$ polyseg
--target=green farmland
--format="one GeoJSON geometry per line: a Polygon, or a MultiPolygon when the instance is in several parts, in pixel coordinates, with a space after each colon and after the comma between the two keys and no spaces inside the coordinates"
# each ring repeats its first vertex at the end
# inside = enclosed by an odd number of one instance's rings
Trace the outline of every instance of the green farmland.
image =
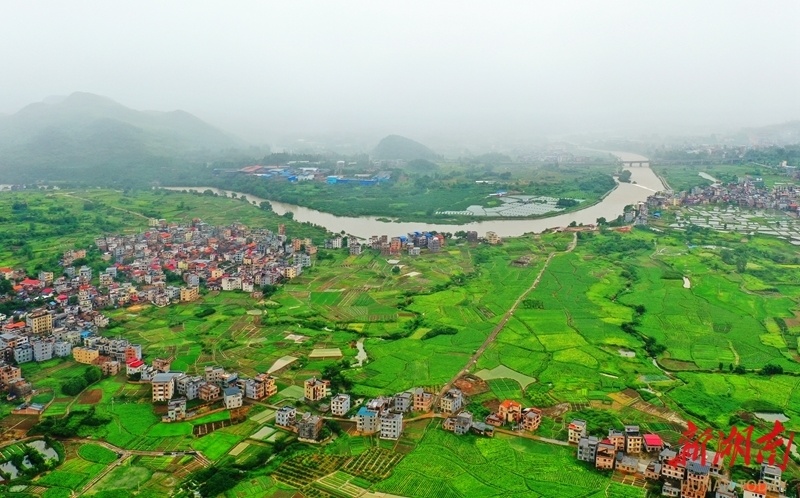
{"type": "MultiPolygon", "coordinates": [[[[169,424],[160,421],[166,407],[152,404],[149,384],[128,381],[123,374],[95,382],[77,397],[64,395],[61,386],[87,369],[66,358],[22,365],[22,374],[38,389],[34,399],[47,405],[43,418],[98,417],[97,426],[80,426],[73,441],[67,441],[65,463],[31,481],[46,496],[139,496],[166,496],[185,482],[208,482],[215,471],[232,479],[222,496],[340,496],[368,490],[406,496],[643,497],[643,488],[624,485],[575,461],[573,448],[502,434],[490,439],[446,433],[438,419],[411,422],[397,443],[354,436],[350,422],[326,424],[327,446],[298,443],[293,433],[274,427],[274,410],[286,404],[313,411],[319,407],[303,403],[302,381],[325,371],[339,373],[333,391],[346,390],[359,400],[422,386],[435,393],[467,367],[473,387],[468,408],[476,414],[486,414],[505,398],[546,410],[537,435],[564,441],[571,418],[587,419],[592,435],[633,422],[675,444],[686,420],[722,431],[744,420],[762,434],[769,425],[754,414],[784,414],[788,430],[800,430],[800,355],[797,348],[800,335],[800,250],[779,239],[697,230],[654,232],[644,228],[624,234],[608,231],[577,234],[577,247],[567,252],[573,233],[529,234],[493,247],[450,238],[441,253],[398,257],[400,272],[375,250],[351,257],[347,250],[321,250],[313,266],[262,301],[242,292],[203,292],[199,301],[160,307],[145,304],[104,311],[113,322],[102,334],[142,344],[145,359],[173,357],[172,369],[197,374],[216,364],[248,376],[273,369],[280,393],[263,404],[252,404],[239,421],[218,405],[203,407],[197,419],[169,424]],[[343,358],[314,359],[313,350],[340,350],[343,358]],[[494,331],[499,333],[472,365],[472,357],[494,331]],[[541,272],[538,285],[508,312],[541,272]],[[356,364],[359,343],[368,357],[361,365],[356,364]],[[454,476],[441,486],[442,473],[454,476]]],[[[326,231],[296,223],[241,201],[201,195],[157,192],[122,193],[98,190],[73,194],[35,192],[27,197],[27,211],[56,216],[73,214],[84,229],[79,235],[57,233],[46,221],[33,226],[40,235],[21,245],[0,246],[0,265],[48,268],[61,250],[87,243],[102,230],[140,231],[151,214],[182,222],[196,216],[217,224],[237,221],[268,229],[285,222],[290,236],[308,236],[320,243],[326,231]],[[66,212],[50,213],[63,197],[66,212]],[[109,224],[92,228],[96,216],[109,224]]],[[[15,404],[1,402],[4,428],[13,429],[22,419],[9,415],[15,404]]],[[[10,230],[25,217],[16,211],[0,228],[10,230]]],[[[0,196],[10,209],[12,194],[0,196]]],[[[799,475],[793,462],[788,475],[799,475]]]]}

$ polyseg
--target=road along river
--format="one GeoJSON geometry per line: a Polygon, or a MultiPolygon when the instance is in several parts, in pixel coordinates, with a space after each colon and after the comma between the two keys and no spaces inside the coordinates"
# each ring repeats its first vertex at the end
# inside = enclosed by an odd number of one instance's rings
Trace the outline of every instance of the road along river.
{"type": "MultiPolygon", "coordinates": [[[[226,191],[210,187],[164,187],[170,190],[184,190],[201,192],[210,190],[220,195],[229,195],[234,192],[238,197],[245,196],[248,201],[258,203],[265,201],[269,202],[276,213],[280,215],[290,211],[296,221],[313,223],[324,227],[332,232],[337,233],[343,230],[348,234],[362,238],[386,234],[392,236],[417,231],[455,232],[461,230],[475,230],[481,235],[488,231],[493,231],[503,237],[517,236],[532,232],[539,233],[550,228],[566,226],[573,222],[593,225],[600,216],[610,220],[622,214],[624,206],[644,201],[649,196],[658,191],[664,190],[664,186],[656,174],[647,166],[635,166],[627,169],[631,170],[631,183],[618,183],[617,187],[599,202],[585,209],[545,218],[512,220],[489,220],[458,225],[415,222],[396,222],[381,220],[371,216],[356,217],[338,216],[305,207],[262,198],[244,193],[226,191]]],[[[612,152],[619,158],[626,161],[648,161],[644,156],[625,152],[612,152]]]]}

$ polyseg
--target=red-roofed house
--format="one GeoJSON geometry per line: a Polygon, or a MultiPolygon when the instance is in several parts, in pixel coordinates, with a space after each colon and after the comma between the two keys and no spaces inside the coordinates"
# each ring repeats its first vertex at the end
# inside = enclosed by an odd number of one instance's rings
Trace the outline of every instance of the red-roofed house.
{"type": "Polygon", "coordinates": [[[660,436],[653,434],[646,434],[643,436],[644,442],[644,448],[646,452],[659,452],[663,449],[664,443],[660,436]]]}
{"type": "Polygon", "coordinates": [[[24,329],[27,323],[23,321],[19,321],[21,322],[9,323],[3,326],[3,330],[10,331],[24,329]]]}
{"type": "Polygon", "coordinates": [[[521,419],[522,408],[521,404],[512,400],[505,400],[499,404],[497,416],[506,422],[517,422],[521,419]]]}
{"type": "Polygon", "coordinates": [[[39,288],[42,286],[42,282],[38,280],[34,279],[31,279],[26,277],[20,284],[24,287],[29,288],[39,288]]]}
{"type": "Polygon", "coordinates": [[[7,279],[11,279],[15,271],[10,268],[4,267],[0,269],[0,277],[7,279]]]}
{"type": "Polygon", "coordinates": [[[130,376],[141,372],[145,364],[143,360],[137,359],[132,359],[126,363],[126,374],[130,376]]]}

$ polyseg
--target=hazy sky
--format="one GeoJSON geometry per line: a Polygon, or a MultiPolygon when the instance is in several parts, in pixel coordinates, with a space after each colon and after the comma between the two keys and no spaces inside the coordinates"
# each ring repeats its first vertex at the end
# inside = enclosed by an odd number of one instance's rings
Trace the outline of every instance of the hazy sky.
{"type": "Polygon", "coordinates": [[[800,119],[800,3],[796,1],[532,1],[518,2],[424,1],[215,1],[0,1],[0,112],[9,113],[48,96],[83,91],[98,93],[137,109],[186,110],[256,143],[266,143],[279,132],[432,135],[534,133],[683,126],[741,127],[800,119]]]}

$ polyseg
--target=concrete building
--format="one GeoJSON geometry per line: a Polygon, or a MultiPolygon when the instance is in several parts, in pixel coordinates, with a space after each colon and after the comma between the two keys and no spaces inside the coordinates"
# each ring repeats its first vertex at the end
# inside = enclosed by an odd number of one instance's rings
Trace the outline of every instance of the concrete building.
{"type": "Polygon", "coordinates": [[[24,344],[17,347],[13,350],[14,359],[18,365],[20,364],[32,361],[34,360],[34,352],[33,347],[29,344],[24,344]]]}
{"type": "Polygon", "coordinates": [[[578,444],[581,438],[587,436],[586,421],[579,419],[575,419],[569,424],[568,429],[568,442],[574,444],[578,444]]]}
{"type": "Polygon", "coordinates": [[[91,364],[98,358],[100,354],[98,349],[94,348],[75,347],[72,350],[73,357],[76,362],[84,364],[91,364]]]}
{"type": "Polygon", "coordinates": [[[643,446],[643,439],[638,425],[627,425],[624,427],[625,437],[625,452],[629,454],[636,454],[641,453],[643,446]]]}
{"type": "Polygon", "coordinates": [[[275,421],[276,425],[284,427],[294,427],[296,424],[296,408],[288,406],[283,406],[276,412],[276,416],[275,421]]]}
{"type": "Polygon", "coordinates": [[[198,390],[198,398],[204,401],[212,401],[218,399],[220,396],[221,390],[217,385],[207,382],[203,382],[198,390]]]}
{"type": "Polygon", "coordinates": [[[205,382],[201,376],[194,376],[180,375],[176,381],[176,390],[178,394],[189,400],[197,399],[199,395],[199,390],[202,384],[205,382]]]}
{"type": "Polygon", "coordinates": [[[588,462],[594,464],[596,459],[597,445],[598,447],[599,442],[598,438],[593,436],[585,436],[580,438],[578,445],[577,456],[578,460],[588,462]]]}
{"type": "Polygon", "coordinates": [[[185,419],[186,413],[186,408],[187,400],[184,398],[176,398],[168,402],[167,414],[163,418],[164,421],[176,421],[185,419]]]}
{"type": "Polygon", "coordinates": [[[617,451],[615,445],[606,439],[597,444],[595,455],[595,468],[603,470],[613,470],[615,463],[615,459],[617,451]]]}
{"type": "Polygon", "coordinates": [[[413,390],[413,411],[418,412],[426,412],[430,411],[433,400],[433,394],[426,392],[421,388],[417,388],[413,390]]]}
{"type": "Polygon", "coordinates": [[[207,366],[204,370],[204,377],[206,382],[214,384],[218,384],[222,378],[225,374],[224,368],[217,366],[207,366]]]}
{"type": "Polygon", "coordinates": [[[158,373],[153,378],[151,382],[152,386],[152,402],[158,402],[169,401],[174,396],[175,390],[175,381],[178,374],[170,373],[158,373]]]}
{"type": "Polygon", "coordinates": [[[380,428],[380,421],[378,412],[370,410],[366,407],[362,406],[358,411],[356,415],[356,429],[363,434],[371,434],[377,432],[380,428]]]}
{"type": "Polygon", "coordinates": [[[500,243],[501,239],[498,235],[498,234],[492,231],[488,231],[486,234],[486,241],[490,244],[495,245],[500,243]]]}
{"type": "Polygon", "coordinates": [[[33,348],[33,359],[38,362],[49,360],[53,357],[54,349],[54,341],[51,339],[47,340],[35,340],[31,341],[31,345],[33,348]]]}
{"type": "Polygon", "coordinates": [[[304,382],[304,396],[307,402],[315,402],[324,399],[327,395],[329,383],[330,382],[319,380],[315,377],[312,377],[304,382]]]}
{"type": "Polygon", "coordinates": [[[30,312],[26,318],[26,324],[33,334],[39,334],[52,333],[53,329],[53,316],[49,311],[42,309],[41,309],[30,312]]]}
{"type": "Polygon", "coordinates": [[[522,410],[522,416],[520,422],[523,429],[529,431],[533,431],[537,430],[541,423],[542,419],[542,411],[536,408],[530,407],[522,410]]]}
{"type": "Polygon", "coordinates": [[[455,413],[460,410],[463,405],[464,401],[462,392],[458,389],[452,387],[440,400],[440,408],[442,412],[449,413],[455,413]]]}
{"type": "Polygon", "coordinates": [[[711,487],[709,468],[708,466],[696,461],[688,461],[686,464],[686,476],[681,485],[681,498],[705,498],[711,487]]]}
{"type": "Polygon", "coordinates": [[[762,462],[759,476],[761,481],[767,484],[768,491],[775,493],[784,493],[786,490],[786,482],[782,480],[782,471],[780,467],[772,465],[762,462]]]}
{"type": "Polygon", "coordinates": [[[390,439],[394,440],[399,439],[403,429],[403,417],[401,413],[387,413],[380,417],[380,439],[390,439]]]}
{"type": "Polygon", "coordinates": [[[237,387],[230,387],[223,390],[223,399],[226,409],[231,409],[238,408],[242,406],[243,400],[242,391],[237,387]]]}
{"type": "Polygon", "coordinates": [[[238,379],[237,384],[244,392],[244,396],[249,399],[259,400],[267,398],[277,393],[277,386],[275,383],[275,378],[268,375],[268,374],[263,373],[257,375],[252,379],[238,379]]]}
{"type": "Polygon", "coordinates": [[[330,408],[331,412],[334,416],[343,416],[350,410],[351,404],[351,399],[349,395],[341,393],[331,398],[330,408]]]}
{"type": "Polygon", "coordinates": [[[413,395],[409,392],[403,392],[395,395],[392,399],[392,405],[391,409],[396,412],[400,413],[404,413],[409,412],[413,404],[413,395]]]}
{"type": "Polygon", "coordinates": [[[298,436],[299,440],[317,441],[323,425],[323,419],[317,415],[313,415],[310,413],[304,413],[299,422],[297,422],[298,436]]]}
{"type": "Polygon", "coordinates": [[[189,302],[197,300],[199,297],[199,287],[181,287],[179,297],[181,302],[189,302]]]}
{"type": "Polygon", "coordinates": [[[113,376],[118,374],[121,367],[121,363],[115,360],[111,360],[109,361],[103,362],[100,366],[102,374],[105,376],[113,376]]]}

